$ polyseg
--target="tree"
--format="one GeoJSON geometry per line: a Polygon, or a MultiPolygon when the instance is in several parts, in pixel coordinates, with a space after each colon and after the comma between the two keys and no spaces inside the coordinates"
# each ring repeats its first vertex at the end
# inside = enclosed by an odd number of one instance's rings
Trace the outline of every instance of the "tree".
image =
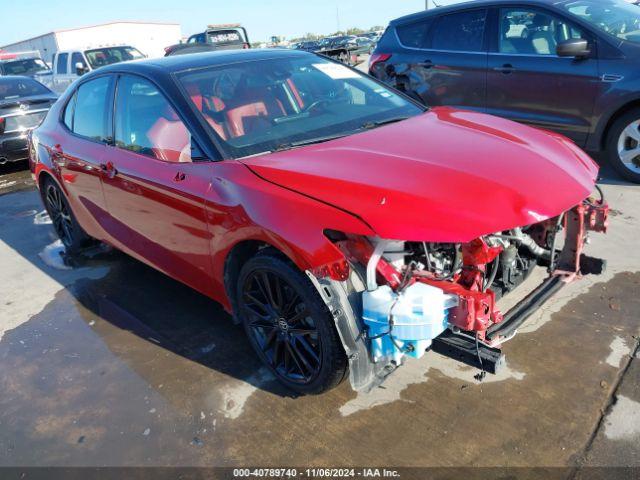
{"type": "Polygon", "coordinates": [[[359,35],[365,33],[365,31],[357,27],[352,27],[348,29],[347,28],[346,34],[349,35],[359,35]]]}

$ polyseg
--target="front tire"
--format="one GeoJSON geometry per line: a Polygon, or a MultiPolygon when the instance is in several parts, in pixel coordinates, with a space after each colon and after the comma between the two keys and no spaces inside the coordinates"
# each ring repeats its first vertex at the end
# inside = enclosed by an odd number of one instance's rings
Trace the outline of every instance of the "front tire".
{"type": "Polygon", "coordinates": [[[608,160],[613,168],[625,179],[635,183],[640,183],[640,109],[634,109],[614,122],[607,138],[606,149],[606,153],[608,160]]]}
{"type": "Polygon", "coordinates": [[[91,237],[87,235],[77,221],[64,194],[58,185],[52,179],[45,179],[43,186],[43,192],[42,194],[46,210],[52,222],[55,231],[65,247],[68,254],[76,254],[91,241],[91,237]]]}
{"type": "Polygon", "coordinates": [[[347,360],[330,313],[309,279],[291,263],[272,250],[266,250],[247,261],[241,270],[236,290],[236,302],[245,331],[252,346],[261,360],[281,382],[290,389],[303,394],[318,394],[332,389],[344,379],[347,369],[347,360]]]}

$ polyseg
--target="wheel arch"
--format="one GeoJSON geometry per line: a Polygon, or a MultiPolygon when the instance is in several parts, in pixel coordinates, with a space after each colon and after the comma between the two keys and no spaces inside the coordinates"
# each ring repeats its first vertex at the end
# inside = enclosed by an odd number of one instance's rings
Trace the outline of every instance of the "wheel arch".
{"type": "Polygon", "coordinates": [[[638,97],[625,103],[617,108],[608,118],[597,139],[597,146],[599,151],[604,151],[606,148],[606,144],[610,133],[613,126],[618,119],[635,109],[640,109],[640,97],[638,97]]]}
{"type": "Polygon", "coordinates": [[[291,264],[300,269],[300,260],[294,258],[284,251],[288,249],[277,246],[272,242],[261,239],[253,238],[255,239],[245,239],[238,242],[231,247],[226,255],[224,260],[223,281],[226,295],[230,304],[234,322],[239,323],[236,313],[238,311],[236,303],[236,288],[239,275],[243,265],[248,260],[263,251],[267,250],[291,263],[291,264]]]}
{"type": "Polygon", "coordinates": [[[66,198],[66,191],[62,187],[54,175],[49,171],[43,168],[37,175],[36,182],[41,198],[44,204],[44,186],[46,181],[51,181],[58,186],[58,187],[65,196],[66,198]]]}

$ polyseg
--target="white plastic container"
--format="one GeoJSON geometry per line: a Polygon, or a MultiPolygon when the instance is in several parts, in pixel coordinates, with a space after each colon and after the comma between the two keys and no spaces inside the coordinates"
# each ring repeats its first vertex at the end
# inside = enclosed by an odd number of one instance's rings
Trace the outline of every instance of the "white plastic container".
{"type": "Polygon", "coordinates": [[[458,304],[457,296],[445,293],[440,289],[417,281],[398,295],[388,286],[382,286],[373,291],[364,291],[363,296],[363,319],[368,328],[368,336],[371,340],[370,349],[375,362],[385,357],[391,357],[399,365],[404,354],[419,359],[431,344],[432,340],[443,332],[447,327],[448,310],[458,304]],[[393,326],[389,323],[393,316],[393,326]]]}

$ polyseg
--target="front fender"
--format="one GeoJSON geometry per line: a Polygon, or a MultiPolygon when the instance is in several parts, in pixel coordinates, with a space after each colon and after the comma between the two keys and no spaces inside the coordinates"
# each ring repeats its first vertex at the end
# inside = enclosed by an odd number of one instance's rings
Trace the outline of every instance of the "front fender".
{"type": "Polygon", "coordinates": [[[600,97],[601,99],[608,98],[608,103],[604,105],[596,104],[595,108],[594,115],[598,119],[593,132],[589,137],[587,142],[586,149],[590,151],[600,151],[604,148],[605,136],[614,118],[621,111],[632,104],[640,104],[640,85],[637,85],[638,88],[629,90],[619,90],[600,97]],[[611,101],[612,96],[615,100],[611,101]]]}
{"type": "Polygon", "coordinates": [[[328,229],[369,236],[376,234],[355,216],[318,201],[263,180],[238,161],[224,161],[217,164],[219,175],[215,177],[207,194],[205,205],[212,241],[211,248],[213,261],[214,291],[222,292],[217,300],[229,308],[230,304],[224,286],[224,267],[226,259],[233,247],[244,241],[258,241],[272,246],[287,256],[301,271],[311,270],[345,259],[343,254],[323,233],[328,229]]]}

